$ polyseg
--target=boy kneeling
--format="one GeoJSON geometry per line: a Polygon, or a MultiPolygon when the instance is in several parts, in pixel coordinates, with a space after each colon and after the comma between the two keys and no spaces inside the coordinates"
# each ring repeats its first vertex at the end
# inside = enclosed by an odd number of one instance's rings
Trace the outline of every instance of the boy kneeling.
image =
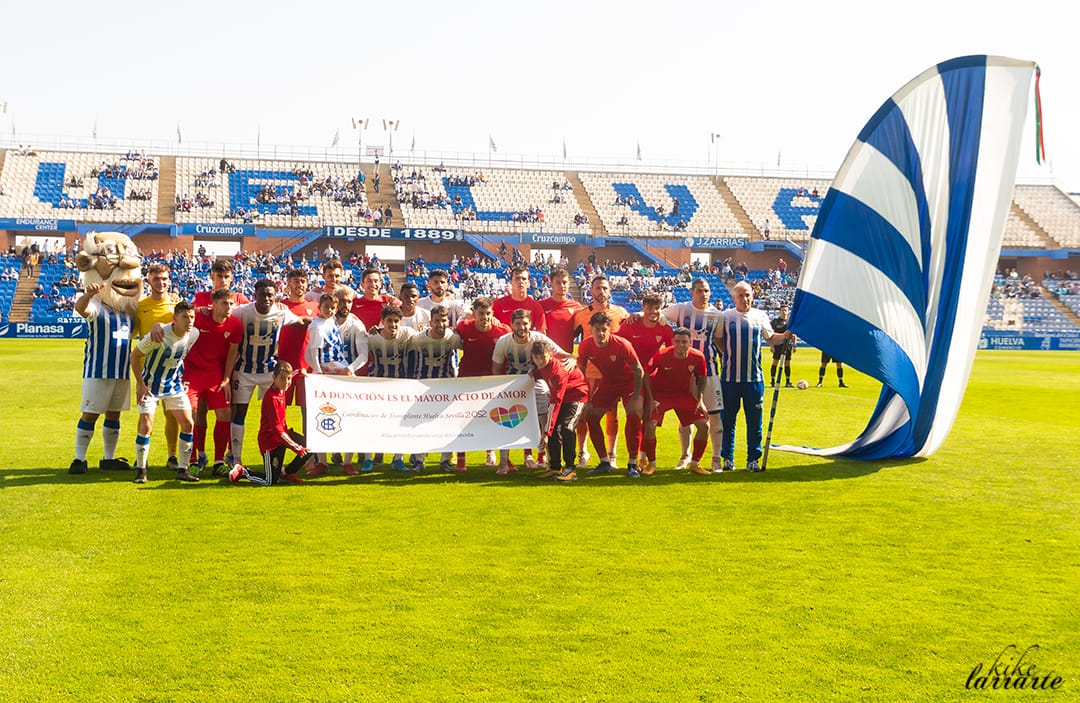
{"type": "Polygon", "coordinates": [[[305,482],[296,475],[308,460],[310,456],[305,444],[304,436],[290,429],[286,423],[286,392],[294,374],[293,366],[285,361],[279,361],[273,372],[271,388],[266,392],[262,400],[260,427],[258,437],[259,450],[263,458],[264,471],[262,477],[237,463],[231,470],[228,477],[232,483],[244,478],[255,484],[265,486],[276,484],[283,478],[291,483],[300,484],[305,482]],[[286,448],[292,450],[296,455],[287,467],[282,471],[286,448]]]}

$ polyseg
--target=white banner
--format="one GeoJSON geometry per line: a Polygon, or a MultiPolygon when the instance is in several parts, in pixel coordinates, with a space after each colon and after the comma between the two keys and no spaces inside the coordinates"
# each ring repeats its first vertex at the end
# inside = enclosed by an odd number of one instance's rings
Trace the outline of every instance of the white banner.
{"type": "Polygon", "coordinates": [[[314,452],[379,452],[414,453],[536,447],[540,437],[532,377],[527,375],[499,376],[420,380],[355,377],[327,375],[307,375],[306,380],[307,422],[306,433],[307,446],[314,452]]]}

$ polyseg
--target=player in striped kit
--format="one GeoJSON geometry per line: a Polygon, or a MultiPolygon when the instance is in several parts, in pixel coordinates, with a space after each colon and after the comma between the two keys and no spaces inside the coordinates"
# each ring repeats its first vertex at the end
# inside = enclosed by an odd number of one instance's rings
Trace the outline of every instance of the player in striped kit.
{"type": "Polygon", "coordinates": [[[723,358],[721,385],[723,396],[723,442],[721,452],[723,459],[723,470],[734,470],[735,427],[740,404],[744,409],[747,432],[747,471],[760,471],[758,460],[762,453],[762,411],[764,392],[764,378],[761,362],[761,349],[763,344],[775,345],[791,339],[792,332],[775,333],[765,311],[752,308],[753,290],[749,283],[742,281],[734,287],[733,296],[736,308],[724,311],[718,339],[723,358]]]}
{"type": "MultiPolygon", "coordinates": [[[[369,376],[387,378],[408,378],[407,352],[409,339],[416,333],[411,329],[401,326],[402,313],[398,305],[385,305],[380,316],[382,324],[378,331],[369,331],[368,336],[369,368],[369,376]]],[[[395,454],[392,463],[392,468],[401,472],[409,472],[401,454],[395,454]]],[[[368,455],[364,464],[364,472],[371,471],[373,467],[373,459],[368,455]]]]}
{"type": "Polygon", "coordinates": [[[142,339],[131,355],[131,367],[137,379],[137,397],[139,404],[139,421],[136,442],[136,483],[145,483],[147,478],[147,464],[156,408],[159,400],[163,402],[164,410],[174,416],[179,427],[177,479],[183,481],[199,481],[198,476],[189,472],[188,467],[191,458],[193,425],[190,402],[183,381],[183,367],[185,358],[201,333],[193,327],[195,316],[193,304],[183,301],[176,304],[173,314],[173,322],[165,330],[164,340],[158,342],[147,336],[142,339]]]}
{"type": "MultiPolygon", "coordinates": [[[[551,343],[555,355],[562,362],[571,363],[575,360],[572,355],[562,349],[542,332],[531,329],[532,315],[527,308],[519,308],[512,313],[511,320],[512,333],[502,336],[496,343],[493,351],[491,374],[496,375],[530,374],[535,368],[535,362],[532,357],[531,350],[533,343],[540,341],[551,343]]],[[[534,388],[539,425],[542,429],[547,427],[547,415],[549,400],[549,390],[546,382],[540,379],[535,379],[534,388]]],[[[496,474],[505,475],[512,470],[508,450],[499,450],[500,462],[496,474]]]]}
{"type": "MultiPolygon", "coordinates": [[[[719,448],[722,443],[722,421],[723,400],[718,373],[717,356],[719,328],[723,312],[709,304],[711,291],[708,281],[700,277],[691,283],[691,301],[671,305],[661,311],[661,315],[674,326],[688,328],[691,333],[691,346],[705,355],[707,372],[703,400],[708,416],[710,441],[713,447],[712,470],[717,471],[722,470],[719,448]]],[[[675,470],[685,469],[690,463],[690,442],[691,426],[679,428],[682,453],[675,470]]]]}
{"type": "MultiPolygon", "coordinates": [[[[338,284],[334,290],[337,306],[334,319],[341,337],[347,362],[354,375],[362,376],[367,375],[368,353],[368,335],[366,327],[351,311],[353,301],[356,296],[355,291],[346,285],[338,284]]],[[[335,460],[340,459],[346,474],[353,467],[352,460],[353,452],[344,452],[340,457],[333,455],[335,460]]],[[[364,466],[362,454],[357,453],[358,461],[364,466]]],[[[328,274],[324,265],[324,275],[328,274]]]]}
{"type": "MultiPolygon", "coordinates": [[[[457,334],[448,328],[449,316],[447,308],[436,304],[430,311],[430,327],[423,332],[414,335],[409,339],[407,349],[410,374],[415,379],[428,379],[453,378],[457,376],[458,367],[457,352],[461,347],[461,341],[457,334]]],[[[455,468],[451,465],[451,452],[445,452],[441,455],[439,469],[445,472],[454,472],[455,468]]],[[[425,454],[413,454],[413,469],[419,471],[424,469],[425,454]]]]}
{"type": "Polygon", "coordinates": [[[411,282],[405,282],[399,290],[400,307],[402,315],[401,326],[408,328],[416,332],[420,332],[426,329],[430,323],[430,314],[428,310],[418,306],[420,295],[418,286],[411,282]]]}
{"type": "MultiPolygon", "coordinates": [[[[318,313],[308,329],[309,337],[305,353],[305,362],[311,374],[354,375],[347,359],[344,345],[336,323],[337,298],[332,295],[323,293],[318,302],[318,313]]],[[[316,463],[311,466],[306,474],[310,477],[316,477],[327,473],[326,454],[316,454],[316,463]]],[[[344,463],[343,468],[346,475],[357,475],[357,471],[351,463],[344,463]]]]}
{"type": "Polygon", "coordinates": [[[139,251],[128,236],[120,233],[91,232],[86,235],[82,250],[75,258],[76,265],[83,275],[86,290],[75,303],[74,310],[88,321],[88,335],[84,350],[81,414],[77,426],[75,441],[75,457],[69,467],[68,474],[82,474],[88,471],[86,455],[99,415],[105,414],[102,433],[104,452],[99,467],[103,469],[130,469],[128,461],[114,457],[120,431],[120,413],[130,407],[130,342],[138,298],[142,289],[139,251]]]}
{"type": "Polygon", "coordinates": [[[277,345],[280,332],[284,325],[309,325],[312,319],[297,317],[283,305],[275,302],[276,292],[274,283],[267,279],[260,279],[255,285],[255,302],[234,308],[233,315],[241,320],[243,329],[236,369],[233,376],[231,442],[233,462],[242,464],[245,422],[249,405],[257,387],[265,392],[272,383],[272,373],[277,363],[277,345]]]}

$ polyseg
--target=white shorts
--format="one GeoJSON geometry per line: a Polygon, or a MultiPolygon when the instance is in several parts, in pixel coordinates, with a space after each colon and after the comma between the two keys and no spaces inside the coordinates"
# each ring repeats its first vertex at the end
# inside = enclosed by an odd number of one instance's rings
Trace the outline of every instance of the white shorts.
{"type": "Polygon", "coordinates": [[[83,378],[81,412],[93,414],[102,414],[108,412],[119,412],[129,410],[131,394],[130,387],[130,379],[105,379],[83,378]]]}
{"type": "Polygon", "coordinates": [[[249,404],[253,398],[255,388],[261,388],[263,393],[258,394],[260,398],[272,386],[273,374],[269,372],[258,374],[236,371],[233,376],[232,404],[249,404]]]}
{"type": "Polygon", "coordinates": [[[549,408],[550,400],[550,392],[548,384],[543,380],[537,378],[534,382],[534,394],[538,415],[542,417],[546,414],[549,408]]]}
{"type": "Polygon", "coordinates": [[[707,376],[705,380],[705,385],[702,398],[703,404],[708,414],[717,414],[722,411],[724,406],[720,380],[719,376],[707,376]]]}
{"type": "Polygon", "coordinates": [[[185,391],[178,394],[167,396],[155,396],[151,394],[140,400],[138,407],[138,413],[146,415],[154,415],[159,401],[163,403],[163,408],[166,412],[174,410],[190,410],[191,406],[189,397],[185,391]]]}

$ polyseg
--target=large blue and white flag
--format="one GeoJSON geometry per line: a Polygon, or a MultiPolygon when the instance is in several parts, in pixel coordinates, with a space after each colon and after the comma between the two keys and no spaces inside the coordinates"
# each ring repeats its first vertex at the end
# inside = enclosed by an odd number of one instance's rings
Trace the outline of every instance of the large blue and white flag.
{"type": "Polygon", "coordinates": [[[946,61],[922,73],[885,102],[857,137],[820,209],[791,312],[790,328],[806,341],[883,383],[882,393],[865,429],[853,442],[828,449],[784,448],[796,451],[864,459],[930,455],[941,445],[955,420],[970,373],[1011,200],[1034,63],[993,56],[971,56],[946,61]]]}

